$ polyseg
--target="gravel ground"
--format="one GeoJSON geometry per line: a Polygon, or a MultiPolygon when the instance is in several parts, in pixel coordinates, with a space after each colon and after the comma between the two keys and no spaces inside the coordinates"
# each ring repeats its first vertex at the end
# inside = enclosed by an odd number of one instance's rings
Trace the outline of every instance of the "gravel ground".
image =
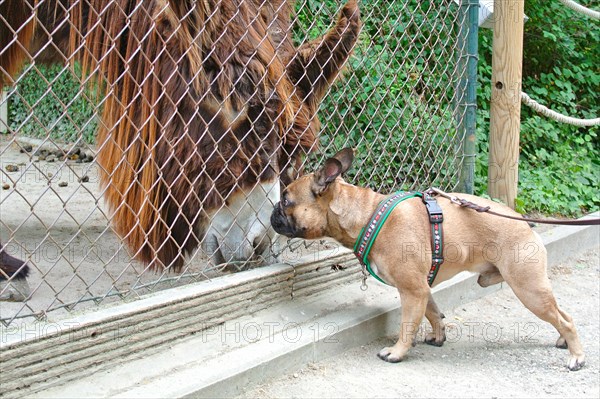
{"type": "Polygon", "coordinates": [[[385,363],[376,357],[376,353],[384,346],[392,345],[397,337],[387,337],[347,351],[325,361],[311,364],[295,372],[270,381],[246,391],[241,397],[282,398],[328,398],[349,397],[353,398],[416,397],[498,398],[502,397],[587,398],[600,398],[599,345],[600,266],[599,253],[597,249],[551,269],[550,276],[559,305],[574,318],[586,355],[586,366],[578,372],[569,372],[566,367],[569,352],[553,347],[558,335],[552,326],[539,320],[522,305],[508,287],[498,292],[453,310],[445,309],[448,340],[441,349],[420,343],[409,352],[409,358],[398,364],[385,363]]]}

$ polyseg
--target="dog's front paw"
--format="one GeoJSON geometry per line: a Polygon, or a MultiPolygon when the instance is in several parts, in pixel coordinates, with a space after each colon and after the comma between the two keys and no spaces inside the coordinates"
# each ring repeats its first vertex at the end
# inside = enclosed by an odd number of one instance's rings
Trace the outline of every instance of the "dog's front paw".
{"type": "Polygon", "coordinates": [[[395,363],[401,362],[404,358],[404,355],[397,354],[395,349],[394,347],[388,348],[390,347],[384,347],[377,355],[378,357],[386,362],[395,363]]]}
{"type": "Polygon", "coordinates": [[[575,356],[571,357],[567,366],[570,371],[577,371],[581,369],[585,364],[585,357],[586,356],[583,355],[579,356],[575,356]]]}

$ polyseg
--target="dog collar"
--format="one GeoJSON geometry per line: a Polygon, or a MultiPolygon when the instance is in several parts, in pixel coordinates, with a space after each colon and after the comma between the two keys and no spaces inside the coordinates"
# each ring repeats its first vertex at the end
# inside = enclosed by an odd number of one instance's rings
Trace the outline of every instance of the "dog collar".
{"type": "Polygon", "coordinates": [[[410,198],[420,197],[426,206],[430,219],[432,235],[432,264],[427,278],[429,286],[432,286],[436,276],[443,261],[443,241],[442,226],[443,218],[442,211],[435,199],[427,193],[399,191],[380,202],[376,210],[372,216],[368,224],[362,229],[354,246],[354,253],[361,264],[366,271],[377,280],[385,284],[390,285],[375,273],[368,259],[371,249],[383,225],[395,207],[400,203],[410,198]]]}

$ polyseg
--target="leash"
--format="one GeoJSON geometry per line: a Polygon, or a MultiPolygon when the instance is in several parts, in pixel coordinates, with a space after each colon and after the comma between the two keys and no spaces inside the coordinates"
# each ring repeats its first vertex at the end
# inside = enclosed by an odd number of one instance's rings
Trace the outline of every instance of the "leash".
{"type": "Polygon", "coordinates": [[[395,207],[400,203],[410,198],[420,197],[425,205],[429,216],[431,228],[432,264],[426,280],[431,287],[443,261],[443,232],[442,225],[443,219],[442,210],[433,196],[428,192],[410,192],[398,191],[380,202],[367,225],[361,231],[354,246],[354,253],[362,266],[363,278],[361,288],[364,291],[368,288],[366,284],[367,272],[377,280],[383,284],[390,285],[378,275],[371,265],[368,259],[371,249],[383,225],[395,207]]]}
{"type": "Polygon", "coordinates": [[[467,200],[452,196],[436,188],[431,188],[427,191],[430,193],[434,193],[449,200],[453,203],[466,208],[474,210],[481,213],[487,213],[504,218],[532,223],[546,224],[565,225],[575,226],[582,225],[600,225],[600,218],[579,220],[561,220],[541,219],[518,217],[503,214],[491,211],[489,206],[484,207],[467,200]]]}

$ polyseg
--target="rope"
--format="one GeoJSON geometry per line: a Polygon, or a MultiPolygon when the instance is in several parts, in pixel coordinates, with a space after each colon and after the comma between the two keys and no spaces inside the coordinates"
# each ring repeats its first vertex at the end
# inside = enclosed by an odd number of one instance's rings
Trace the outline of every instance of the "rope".
{"type": "MultiPolygon", "coordinates": [[[[600,125],[600,118],[590,119],[582,119],[566,116],[551,110],[548,108],[538,103],[529,97],[526,93],[522,92],[521,97],[522,103],[530,107],[536,111],[556,121],[582,127],[600,125]]],[[[600,12],[595,11],[583,6],[572,0],[558,0],[565,6],[573,10],[595,19],[600,19],[600,12]]]]}
{"type": "Polygon", "coordinates": [[[537,112],[542,114],[556,121],[582,127],[593,126],[600,124],[600,118],[590,119],[580,119],[567,116],[561,114],[557,112],[553,111],[546,107],[538,103],[534,100],[529,97],[526,93],[522,92],[521,97],[522,103],[532,108],[537,112]]]}
{"type": "Polygon", "coordinates": [[[564,5],[569,8],[573,10],[581,13],[592,18],[599,19],[600,19],[600,12],[592,10],[581,5],[574,1],[570,0],[558,0],[564,5]]]}

